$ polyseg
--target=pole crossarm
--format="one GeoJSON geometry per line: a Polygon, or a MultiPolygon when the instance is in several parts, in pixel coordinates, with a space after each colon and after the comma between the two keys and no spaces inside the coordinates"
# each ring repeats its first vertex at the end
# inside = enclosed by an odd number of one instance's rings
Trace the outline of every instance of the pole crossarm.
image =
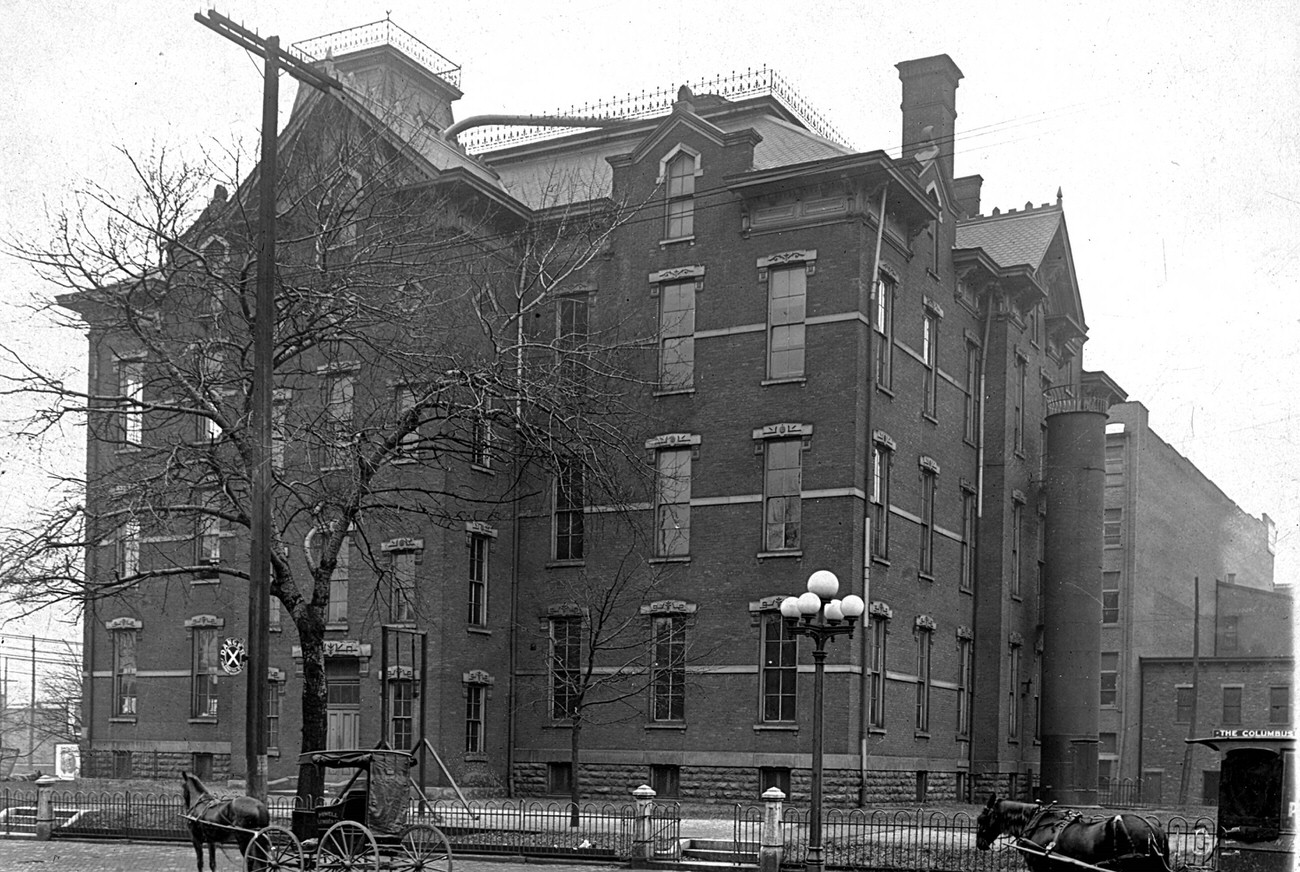
{"type": "Polygon", "coordinates": [[[333,89],[342,90],[342,84],[335,78],[320,72],[293,55],[277,47],[271,48],[265,38],[211,9],[205,15],[197,12],[194,16],[195,20],[244,48],[254,52],[269,60],[268,52],[273,54],[278,67],[297,79],[327,93],[333,89]]]}

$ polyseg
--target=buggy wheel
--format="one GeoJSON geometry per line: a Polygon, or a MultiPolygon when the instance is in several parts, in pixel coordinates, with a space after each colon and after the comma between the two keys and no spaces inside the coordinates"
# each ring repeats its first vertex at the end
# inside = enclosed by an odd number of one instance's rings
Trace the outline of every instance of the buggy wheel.
{"type": "Polygon", "coordinates": [[[303,853],[301,843],[289,829],[273,825],[257,831],[253,836],[244,853],[244,872],[303,872],[303,853]]]}
{"type": "Polygon", "coordinates": [[[370,830],[355,821],[344,820],[336,823],[327,830],[321,838],[316,850],[315,867],[319,872],[378,872],[379,857],[377,843],[370,830]]]}
{"type": "Polygon", "coordinates": [[[415,824],[406,828],[402,833],[397,851],[392,856],[391,869],[395,872],[420,872],[425,869],[434,872],[452,872],[452,855],[450,846],[444,834],[436,827],[426,824],[415,824]]]}

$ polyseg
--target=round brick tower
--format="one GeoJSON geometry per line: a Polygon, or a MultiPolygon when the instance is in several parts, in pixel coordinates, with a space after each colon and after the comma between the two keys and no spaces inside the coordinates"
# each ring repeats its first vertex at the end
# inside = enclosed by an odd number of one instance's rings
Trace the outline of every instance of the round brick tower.
{"type": "Polygon", "coordinates": [[[1106,401],[1100,397],[1049,396],[1045,457],[1046,519],[1046,571],[1042,594],[1043,633],[1041,715],[1041,763],[1043,800],[1075,805],[1091,805],[1097,802],[1099,674],[1106,401]]]}

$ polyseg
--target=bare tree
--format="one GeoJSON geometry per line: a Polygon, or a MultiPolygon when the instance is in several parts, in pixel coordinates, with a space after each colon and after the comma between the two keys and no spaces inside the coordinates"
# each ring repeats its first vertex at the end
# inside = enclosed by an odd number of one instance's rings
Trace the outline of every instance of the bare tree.
{"type": "MultiPolygon", "coordinates": [[[[584,310],[566,320],[562,296],[601,266],[612,233],[636,210],[555,174],[542,183],[546,206],[523,215],[464,185],[465,173],[430,174],[411,153],[418,146],[360,104],[319,99],[282,137],[274,362],[272,595],[292,620],[302,651],[302,748],[326,745],[324,639],[335,573],[354,545],[376,580],[373,602],[395,608],[411,592],[399,589],[378,548],[382,531],[417,522],[448,525],[504,512],[538,480],[577,466],[588,492],[607,491],[612,505],[646,482],[644,452],[633,446],[635,373],[646,344],[629,324],[588,322],[584,310]],[[507,471],[491,490],[468,490],[448,471],[487,452],[507,471]]],[[[249,527],[251,466],[258,450],[250,424],[257,207],[255,177],[242,179],[233,149],[202,165],[125,154],[140,189],[128,198],[90,184],[54,219],[51,240],[10,240],[10,253],[31,263],[56,289],[70,327],[88,326],[92,378],[84,393],[9,352],[4,392],[40,396],[46,402],[25,431],[32,436],[69,418],[88,423],[91,447],[87,480],[61,480],[43,516],[3,532],[0,567],[9,597],[33,607],[55,601],[90,603],[117,596],[166,596],[167,585],[198,577],[247,579],[248,572],[226,537],[249,527]]],[[[322,786],[303,774],[299,795],[319,795],[322,786]]]]}

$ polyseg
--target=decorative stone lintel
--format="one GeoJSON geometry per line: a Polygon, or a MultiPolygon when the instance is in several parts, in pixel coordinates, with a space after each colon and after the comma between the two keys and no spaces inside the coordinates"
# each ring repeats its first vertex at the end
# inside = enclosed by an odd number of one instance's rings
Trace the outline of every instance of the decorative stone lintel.
{"type": "Polygon", "coordinates": [[[1025,639],[1021,633],[1012,631],[1008,637],[1008,643],[1010,647],[1022,647],[1025,639]]]}
{"type": "Polygon", "coordinates": [[[119,630],[138,630],[142,628],[142,622],[133,618],[127,617],[119,617],[105,622],[105,629],[110,631],[119,630]]]}
{"type": "Polygon", "coordinates": [[[194,616],[184,621],[185,628],[217,628],[224,627],[224,619],[218,617],[210,614],[203,614],[194,616]]]}
{"type": "Polygon", "coordinates": [[[965,626],[957,626],[955,634],[958,639],[973,640],[974,634],[972,628],[965,626]]]}
{"type": "Polygon", "coordinates": [[[1025,493],[1018,489],[1012,489],[1012,498],[1013,502],[1018,504],[1023,505],[1028,501],[1025,493]]]}
{"type": "Polygon", "coordinates": [[[463,673],[462,680],[463,684],[492,685],[495,683],[494,677],[489,673],[484,670],[475,669],[467,672],[463,673]]]}
{"type": "Polygon", "coordinates": [[[776,253],[758,258],[756,264],[759,269],[764,269],[775,266],[782,266],[799,262],[814,262],[817,258],[817,249],[803,249],[776,253]]]}
{"type": "Polygon", "coordinates": [[[702,278],[705,274],[705,265],[689,265],[661,270],[649,273],[648,282],[652,285],[675,282],[691,278],[702,278]]]}
{"type": "Polygon", "coordinates": [[[689,433],[670,433],[652,437],[645,442],[645,449],[652,450],[674,448],[684,446],[698,446],[701,442],[701,435],[689,433]]]}
{"type": "Polygon", "coordinates": [[[868,613],[873,616],[877,616],[887,619],[892,619],[892,608],[882,601],[872,601],[868,607],[868,613]]]}
{"type": "Polygon", "coordinates": [[[892,451],[897,450],[897,443],[886,431],[877,429],[873,431],[872,439],[874,443],[881,445],[892,451]]]}
{"type": "Polygon", "coordinates": [[[679,600],[660,600],[640,606],[639,612],[643,615],[666,614],[694,614],[698,609],[697,604],[679,600]]]}
{"type": "Polygon", "coordinates": [[[410,551],[422,551],[424,548],[424,540],[421,538],[403,537],[396,537],[380,544],[381,552],[410,551]]]}
{"type": "Polygon", "coordinates": [[[465,524],[465,529],[468,534],[485,536],[491,538],[498,538],[498,530],[484,522],[478,521],[467,521],[465,524]]]}
{"type": "Polygon", "coordinates": [[[917,629],[932,631],[937,628],[937,623],[933,617],[924,613],[915,617],[914,626],[917,629]]]}
{"type": "Polygon", "coordinates": [[[928,455],[921,455],[918,460],[918,465],[923,469],[929,470],[936,475],[940,475],[940,465],[934,458],[928,455]]]}
{"type": "Polygon", "coordinates": [[[813,425],[793,422],[785,422],[766,425],[752,431],[752,438],[756,440],[791,437],[795,436],[808,437],[813,434],[813,425]]]}

